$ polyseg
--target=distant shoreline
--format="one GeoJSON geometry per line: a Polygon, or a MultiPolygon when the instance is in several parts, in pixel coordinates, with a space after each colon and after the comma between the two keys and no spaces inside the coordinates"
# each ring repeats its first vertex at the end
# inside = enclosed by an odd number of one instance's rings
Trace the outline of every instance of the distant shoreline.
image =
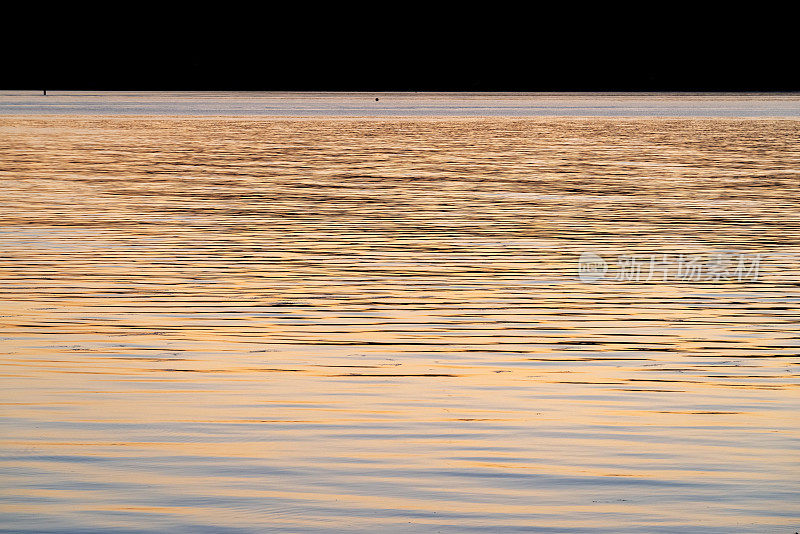
{"type": "Polygon", "coordinates": [[[0,115],[15,116],[40,115],[156,116],[315,117],[558,117],[672,117],[800,118],[800,93],[571,93],[512,93],[356,92],[248,92],[62,91],[49,89],[46,96],[40,91],[0,91],[0,115]]]}

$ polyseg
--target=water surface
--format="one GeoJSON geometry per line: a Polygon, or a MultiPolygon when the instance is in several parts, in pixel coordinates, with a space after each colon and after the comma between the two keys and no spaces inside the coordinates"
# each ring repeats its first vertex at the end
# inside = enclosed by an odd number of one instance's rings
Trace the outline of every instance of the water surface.
{"type": "Polygon", "coordinates": [[[2,532],[699,532],[794,532],[800,525],[798,474],[800,357],[798,327],[800,228],[800,122],[788,119],[421,117],[389,118],[135,117],[85,116],[0,117],[0,347],[2,351],[2,532]],[[582,252],[592,251],[611,261],[620,254],[705,253],[733,249],[763,254],[758,281],[580,281],[576,264],[582,252]]]}

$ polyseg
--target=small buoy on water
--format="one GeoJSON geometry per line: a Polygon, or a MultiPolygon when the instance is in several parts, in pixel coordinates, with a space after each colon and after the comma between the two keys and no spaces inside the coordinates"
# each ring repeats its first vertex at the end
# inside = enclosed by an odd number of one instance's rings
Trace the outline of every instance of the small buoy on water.
{"type": "Polygon", "coordinates": [[[46,96],[47,94],[46,90],[43,90],[43,96],[46,96]]]}
{"type": "Polygon", "coordinates": [[[378,99],[376,96],[375,101],[379,101],[379,97],[378,99]]]}

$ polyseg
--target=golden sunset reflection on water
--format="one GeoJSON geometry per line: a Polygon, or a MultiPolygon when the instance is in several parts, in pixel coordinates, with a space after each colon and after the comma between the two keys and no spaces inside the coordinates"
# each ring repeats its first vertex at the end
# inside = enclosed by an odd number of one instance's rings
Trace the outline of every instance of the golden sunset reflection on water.
{"type": "Polygon", "coordinates": [[[345,118],[0,116],[0,300],[0,345],[3,351],[2,532],[708,532],[793,532],[798,526],[800,227],[800,122],[791,119],[611,118],[345,118]],[[588,250],[613,263],[622,254],[703,254],[735,249],[762,256],[758,281],[580,281],[577,259],[588,250]]]}

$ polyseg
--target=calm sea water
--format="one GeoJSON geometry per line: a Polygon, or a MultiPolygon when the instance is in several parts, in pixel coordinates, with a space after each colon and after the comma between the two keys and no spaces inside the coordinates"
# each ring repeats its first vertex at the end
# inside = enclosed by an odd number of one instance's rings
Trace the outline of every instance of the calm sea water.
{"type": "MultiPolygon", "coordinates": [[[[16,115],[7,92],[0,102],[0,347],[2,351],[0,532],[106,533],[397,532],[795,532],[800,526],[799,459],[800,409],[800,121],[791,118],[517,117],[332,117],[333,111],[302,118],[259,117],[107,116],[87,107],[82,114],[16,115]],[[761,256],[757,278],[680,279],[613,277],[624,257],[703,256],[727,251],[761,256]],[[579,279],[578,260],[585,251],[597,254],[610,264],[609,276],[594,282],[579,279]]],[[[731,100],[728,115],[759,115],[765,108],[798,109],[796,97],[731,100]]],[[[193,104],[177,98],[170,115],[190,114],[193,104]]]]}

